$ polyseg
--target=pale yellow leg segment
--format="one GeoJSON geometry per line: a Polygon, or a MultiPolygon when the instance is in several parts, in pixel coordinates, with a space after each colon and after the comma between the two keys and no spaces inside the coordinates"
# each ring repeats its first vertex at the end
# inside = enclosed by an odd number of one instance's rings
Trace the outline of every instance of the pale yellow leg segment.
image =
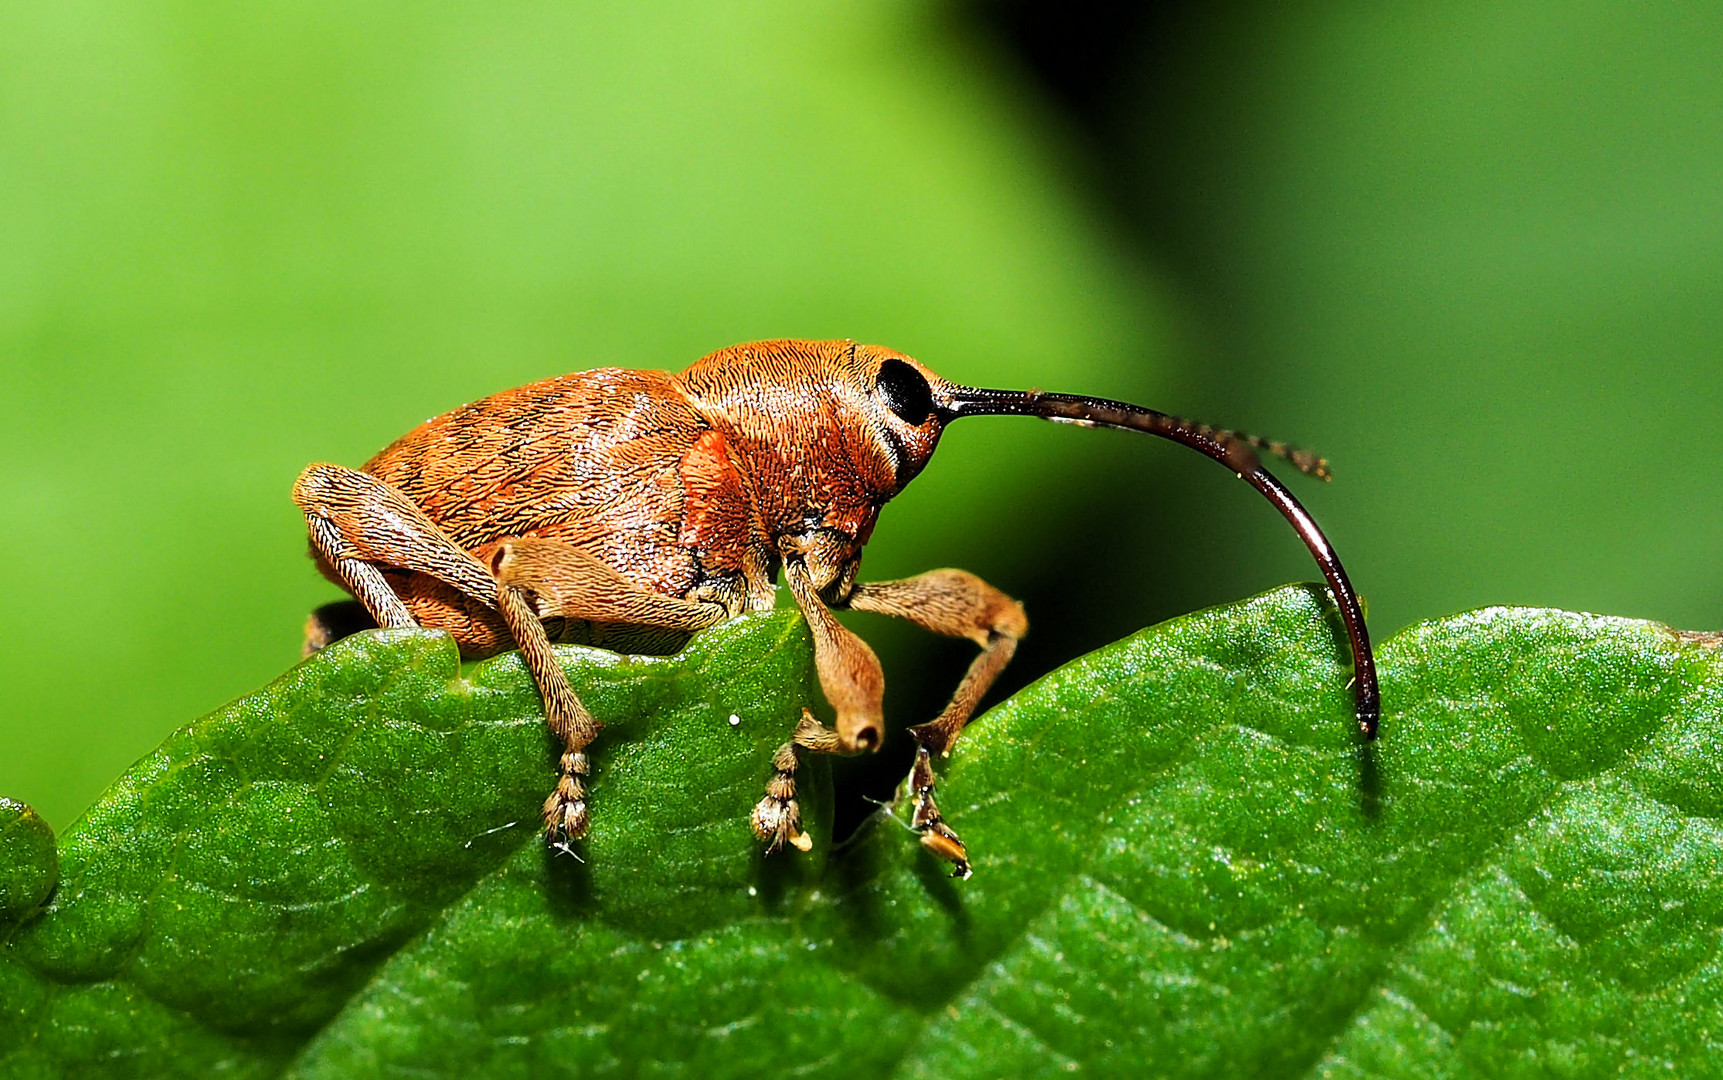
{"type": "Polygon", "coordinates": [[[823,693],[835,711],[837,733],[843,752],[876,751],[883,740],[883,672],[874,650],[835,619],[810,581],[806,566],[796,559],[785,559],[784,574],[808,624],[814,640],[816,667],[823,693]]]}

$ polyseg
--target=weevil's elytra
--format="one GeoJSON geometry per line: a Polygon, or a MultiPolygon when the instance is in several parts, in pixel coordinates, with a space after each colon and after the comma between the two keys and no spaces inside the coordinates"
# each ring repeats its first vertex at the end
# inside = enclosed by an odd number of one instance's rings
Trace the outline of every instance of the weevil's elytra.
{"type": "Polygon", "coordinates": [[[976,389],[949,383],[900,352],[853,343],[780,340],[734,346],[709,355],[679,374],[606,368],[557,377],[495,395],[424,422],[357,470],[321,463],[306,468],[294,488],[320,569],[356,598],[315,612],[307,626],[307,653],[363,626],[421,626],[449,631],[469,660],[519,648],[544,700],[547,722],[564,743],[555,788],[543,807],[547,841],[566,851],[587,829],[588,745],[600,729],[553,658],[552,641],[575,641],[632,651],[667,651],[700,629],[773,605],[780,570],[813,632],[818,679],[837,717],[831,730],[807,713],[778,752],[751,825],[768,850],[808,846],[794,792],[799,755],[877,750],[883,739],[883,675],[873,651],[832,616],[833,607],[893,614],[935,633],[972,639],[981,650],[939,717],[909,730],[919,749],[907,787],[915,801],[912,824],[929,850],[967,877],[969,854],[936,805],[934,760],[947,754],[1028,628],[1022,605],[969,573],[945,568],[895,582],[859,583],[859,559],[882,506],[925,468],[947,423],[971,415],[1017,415],[1145,432],[1184,444],[1221,462],[1261,492],[1293,525],[1321,567],[1340,609],[1353,650],[1358,724],[1365,739],[1374,738],[1380,710],[1375,670],[1362,610],[1336,555],[1308,513],[1260,463],[1259,450],[1326,480],[1327,463],[1307,452],[1123,403],[1067,394],[976,389]]]}

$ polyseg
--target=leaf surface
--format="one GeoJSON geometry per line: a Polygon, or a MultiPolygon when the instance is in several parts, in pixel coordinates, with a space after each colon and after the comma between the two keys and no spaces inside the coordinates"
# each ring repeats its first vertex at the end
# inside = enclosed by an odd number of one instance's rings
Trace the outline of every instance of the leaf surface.
{"type": "Polygon", "coordinates": [[[1292,587],[1155,627],[1070,664],[994,710],[971,730],[943,773],[940,803],[977,858],[975,878],[955,883],[884,810],[847,846],[829,853],[829,789],[817,758],[800,775],[817,846],[809,855],[759,857],[745,819],[801,706],[816,701],[805,629],[791,612],[753,617],[702,635],[680,656],[654,661],[566,649],[575,683],[607,726],[597,750],[588,862],[547,858],[532,826],[555,760],[529,681],[513,656],[462,674],[446,638],[402,631],[354,638],[180,733],[131,771],[62,841],[59,889],[39,912],[52,857],[21,807],[0,821],[7,944],[0,956],[0,1067],[19,1075],[467,1076],[1016,1075],[1315,1076],[1710,1075],[1722,1018],[1717,947],[1723,892],[1716,819],[1723,802],[1723,685],[1716,642],[1641,622],[1542,610],[1492,609],[1413,627],[1382,647],[1386,738],[1362,750],[1351,735],[1344,640],[1317,589],[1292,587]]]}

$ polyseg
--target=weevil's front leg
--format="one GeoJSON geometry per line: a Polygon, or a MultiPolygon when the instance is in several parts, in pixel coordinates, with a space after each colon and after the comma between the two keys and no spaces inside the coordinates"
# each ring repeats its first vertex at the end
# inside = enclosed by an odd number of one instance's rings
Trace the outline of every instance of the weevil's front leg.
{"type": "Polygon", "coordinates": [[[849,600],[850,608],[896,616],[941,635],[970,638],[982,648],[945,708],[935,720],[909,729],[919,746],[908,784],[916,803],[912,821],[924,847],[954,865],[953,876],[969,877],[970,867],[962,840],[941,818],[934,796],[936,780],[931,758],[947,756],[981,700],[1013,655],[1029,624],[1021,604],[974,575],[960,570],[942,569],[899,581],[856,585],[849,600]]]}
{"type": "Polygon", "coordinates": [[[500,543],[491,562],[498,586],[499,608],[520,646],[524,660],[544,694],[550,727],[564,742],[557,786],[543,806],[548,842],[559,851],[583,836],[589,823],[584,787],[591,768],[584,752],[601,727],[573,693],[555,658],[540,619],[558,617],[695,631],[715,624],[728,616],[722,606],[664,596],[641,588],[596,558],[566,543],[521,538],[500,543]]]}
{"type": "Polygon", "coordinates": [[[816,668],[823,692],[835,712],[840,750],[849,753],[877,750],[883,739],[883,672],[876,655],[867,644],[837,621],[820,597],[805,563],[798,558],[785,558],[783,571],[814,638],[816,668]]]}
{"type": "Polygon", "coordinates": [[[810,850],[813,842],[801,828],[801,812],[796,797],[795,774],[799,765],[798,747],[816,753],[834,753],[842,751],[838,735],[818,722],[805,708],[791,740],[778,748],[773,758],[774,776],[767,784],[766,795],[757,805],[750,820],[756,838],[766,843],[767,853],[778,851],[786,843],[804,852],[810,850]]]}

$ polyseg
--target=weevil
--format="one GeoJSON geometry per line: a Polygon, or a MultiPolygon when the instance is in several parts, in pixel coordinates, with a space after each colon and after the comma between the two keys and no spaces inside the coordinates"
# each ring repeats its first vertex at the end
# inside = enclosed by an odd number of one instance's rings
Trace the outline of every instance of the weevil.
{"type": "Polygon", "coordinates": [[[1069,394],[972,388],[948,382],[901,352],[852,342],[778,340],[739,345],[710,354],[678,374],[607,368],[556,377],[495,395],[426,421],[357,469],[311,464],[293,486],[319,569],[356,599],[319,608],[307,623],[306,654],[364,626],[433,628],[450,632],[465,658],[478,659],[518,648],[541,696],[548,725],[563,745],[554,788],[543,807],[546,841],[555,850],[571,852],[588,827],[589,746],[600,729],[554,658],[553,641],[649,651],[671,650],[695,631],[774,605],[780,570],[811,631],[818,680],[836,718],[830,729],[807,712],[772,760],[772,775],[751,815],[752,830],[769,851],[811,845],[801,826],[795,779],[801,754],[874,752],[884,739],[882,667],[869,646],[835,619],[833,608],[895,615],[936,634],[972,639],[981,650],[938,717],[908,730],[918,747],[906,785],[920,842],[962,878],[971,872],[966,846],[937,809],[934,761],[947,755],[1029,626],[1021,604],[970,573],[948,568],[893,582],[858,582],[859,559],[882,507],[923,470],[949,422],[974,415],[1014,415],[1144,432],[1194,448],[1226,466],[1265,496],[1303,538],[1330,586],[1351,644],[1357,721],[1364,740],[1375,738],[1380,710],[1376,674],[1362,609],[1336,554],[1310,515],[1260,461],[1262,452],[1326,480],[1327,462],[1305,451],[1121,402],[1069,394]]]}

